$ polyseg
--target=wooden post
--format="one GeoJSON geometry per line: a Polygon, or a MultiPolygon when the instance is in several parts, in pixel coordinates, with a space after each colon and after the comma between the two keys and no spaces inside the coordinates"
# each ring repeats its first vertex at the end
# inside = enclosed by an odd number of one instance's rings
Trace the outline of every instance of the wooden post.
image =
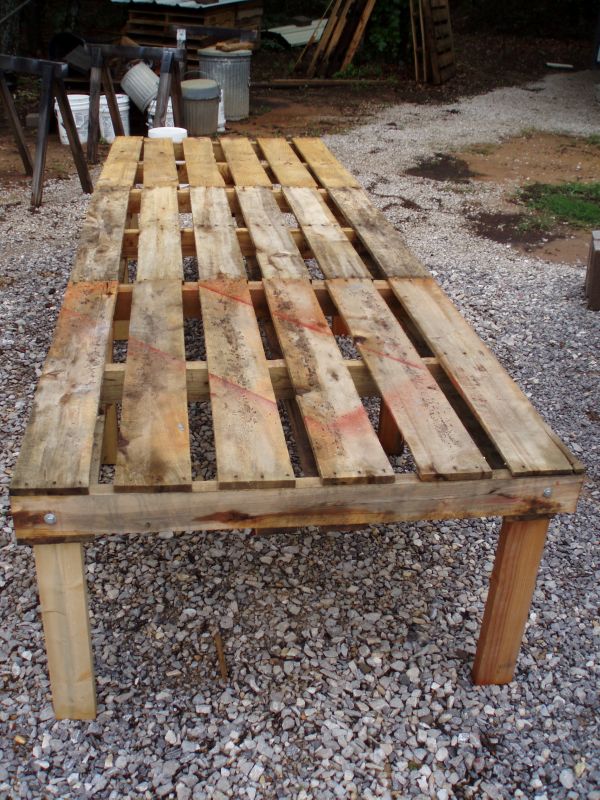
{"type": "Polygon", "coordinates": [[[87,159],[89,163],[94,164],[98,162],[99,121],[102,68],[103,59],[102,52],[99,47],[91,47],[91,56],[90,89],[87,150],[87,159]]]}
{"type": "Polygon", "coordinates": [[[593,231],[590,245],[585,283],[585,293],[588,299],[588,307],[592,310],[600,310],[600,231],[593,231]]]}
{"type": "Polygon", "coordinates": [[[63,79],[54,79],[54,92],[60,111],[69,142],[70,147],[83,191],[87,193],[93,193],[93,183],[88,168],[82,146],[80,141],[64,84],[63,79]]]}
{"type": "Polygon", "coordinates": [[[171,94],[173,55],[171,51],[165,50],[162,57],[160,69],[159,83],[156,101],[156,106],[154,119],[153,123],[154,127],[162,127],[165,125],[168,108],[168,101],[171,94]]]}
{"type": "Polygon", "coordinates": [[[182,90],[181,86],[182,76],[181,65],[178,59],[172,58],[172,71],[171,94],[174,122],[175,126],[181,127],[185,127],[184,122],[182,90]]]}
{"type": "Polygon", "coordinates": [[[26,174],[30,176],[33,174],[33,165],[22,127],[18,115],[14,101],[6,80],[4,73],[0,71],[0,94],[4,102],[5,107],[8,120],[12,128],[15,139],[24,167],[26,174]]]}
{"type": "Polygon", "coordinates": [[[79,543],[34,545],[34,552],[54,710],[58,719],[93,719],[96,715],[96,695],[88,611],[87,589],[85,575],[83,545],[79,543]]]}
{"type": "Polygon", "coordinates": [[[500,534],[472,675],[475,684],[505,684],[513,679],[516,662],[528,616],[538,570],[549,524],[548,517],[526,520],[504,518],[500,534]]]}
{"type": "Polygon", "coordinates": [[[52,109],[53,85],[53,70],[50,66],[43,70],[39,114],[37,138],[32,185],[31,207],[40,207],[42,199],[43,178],[45,167],[51,113],[52,109]]]}
{"type": "Polygon", "coordinates": [[[117,98],[115,92],[111,73],[109,67],[104,63],[101,71],[103,84],[115,136],[121,136],[125,135],[122,119],[119,111],[117,98]]]}

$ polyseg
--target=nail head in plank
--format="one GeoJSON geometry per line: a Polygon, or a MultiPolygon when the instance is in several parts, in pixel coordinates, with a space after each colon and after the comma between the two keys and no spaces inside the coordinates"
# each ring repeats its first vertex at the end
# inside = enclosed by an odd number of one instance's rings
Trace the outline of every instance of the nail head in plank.
{"type": "Polygon", "coordinates": [[[317,188],[317,183],[303,164],[288,142],[282,138],[261,138],[256,139],[263,154],[274,174],[278,183],[284,186],[308,187],[317,188]]]}
{"type": "Polygon", "coordinates": [[[145,187],[165,186],[178,187],[179,182],[172,139],[144,139],[143,183],[145,187]]]}
{"type": "Polygon", "coordinates": [[[52,344],[39,380],[28,425],[22,444],[11,487],[13,493],[38,491],[57,492],[65,491],[84,492],[88,490],[95,429],[106,356],[118,286],[116,282],[92,283],[82,282],[68,285],[58,319],[52,344]]]}
{"type": "Polygon", "coordinates": [[[331,188],[330,196],[344,217],[355,230],[359,238],[369,253],[387,277],[428,277],[430,274],[424,265],[409,250],[402,236],[387,219],[383,213],[373,205],[362,189],[344,188],[331,188]]]}
{"type": "Polygon", "coordinates": [[[188,182],[191,187],[225,187],[225,182],[217,165],[211,140],[207,138],[188,138],[183,140],[183,150],[186,166],[188,182]]]}
{"type": "Polygon", "coordinates": [[[284,187],[284,195],[304,234],[307,241],[325,276],[329,278],[370,278],[370,274],[362,260],[317,190],[309,188],[284,187]]]}
{"type": "Polygon", "coordinates": [[[225,276],[242,278],[246,278],[245,264],[236,229],[225,189],[217,187],[191,187],[190,192],[199,280],[210,280],[225,276]]]}
{"type": "Polygon", "coordinates": [[[491,469],[462,424],[460,420],[393,314],[370,281],[332,280],[327,283],[330,293],[377,385],[388,409],[411,451],[420,477],[425,481],[440,478],[451,480],[486,477],[491,476],[491,469]]]}
{"type": "Polygon", "coordinates": [[[141,490],[145,488],[189,489],[191,482],[191,463],[186,384],[186,370],[181,285],[178,280],[144,281],[134,285],[127,358],[124,382],[120,433],[115,482],[117,490],[141,490]]]}
{"type": "Polygon", "coordinates": [[[243,216],[256,249],[256,257],[262,273],[265,278],[281,277],[294,279],[309,278],[309,274],[304,261],[287,227],[271,191],[263,187],[237,187],[236,192],[243,216]]]}
{"type": "Polygon", "coordinates": [[[137,281],[169,279],[183,280],[183,262],[177,193],[177,188],[169,186],[143,188],[139,218],[139,227],[137,281]]]}
{"type": "Polygon", "coordinates": [[[115,281],[119,279],[124,234],[128,212],[129,189],[123,187],[109,188],[97,188],[92,196],[85,219],[82,226],[79,243],[71,276],[71,282],[90,281],[115,281]]]}
{"type": "Polygon", "coordinates": [[[202,283],[199,288],[206,347],[217,464],[217,477],[220,488],[292,486],[296,483],[277,407],[277,403],[248,286],[246,280],[220,280],[202,283]]]}
{"type": "Polygon", "coordinates": [[[513,475],[525,475],[572,472],[573,466],[565,447],[558,446],[552,433],[527,398],[432,278],[419,279],[394,279],[390,281],[393,291],[421,333],[455,386],[501,454],[513,475]]]}
{"type": "Polygon", "coordinates": [[[322,185],[327,188],[350,187],[360,188],[360,184],[349,171],[345,169],[321,140],[316,137],[293,138],[293,143],[322,185]]]}
{"type": "Polygon", "coordinates": [[[314,453],[320,475],[324,482],[344,483],[390,482],[394,479],[393,471],[369,420],[328,324],[310,284],[301,280],[264,280],[267,301],[314,453]]]}
{"type": "Polygon", "coordinates": [[[262,166],[248,139],[233,137],[224,137],[219,140],[236,186],[245,186],[254,187],[261,186],[271,188],[273,183],[262,166]]]}
{"type": "Polygon", "coordinates": [[[96,191],[101,188],[130,188],[134,184],[143,141],[142,137],[125,137],[117,136],[112,144],[96,185],[96,191]]]}

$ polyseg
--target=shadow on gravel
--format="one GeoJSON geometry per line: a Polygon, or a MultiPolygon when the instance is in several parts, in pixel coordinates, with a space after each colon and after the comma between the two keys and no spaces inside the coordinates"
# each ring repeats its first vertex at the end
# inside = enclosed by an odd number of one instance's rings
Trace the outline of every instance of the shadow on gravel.
{"type": "Polygon", "coordinates": [[[525,249],[534,248],[554,238],[546,231],[531,226],[531,217],[525,214],[517,213],[506,213],[481,212],[467,216],[471,229],[479,236],[503,244],[509,243],[523,246],[525,249]]]}
{"type": "Polygon", "coordinates": [[[472,171],[465,160],[459,159],[447,154],[435,153],[433,157],[420,160],[417,165],[406,170],[404,174],[439,181],[447,181],[457,183],[468,183],[471,178],[478,177],[478,173],[472,171]]]}

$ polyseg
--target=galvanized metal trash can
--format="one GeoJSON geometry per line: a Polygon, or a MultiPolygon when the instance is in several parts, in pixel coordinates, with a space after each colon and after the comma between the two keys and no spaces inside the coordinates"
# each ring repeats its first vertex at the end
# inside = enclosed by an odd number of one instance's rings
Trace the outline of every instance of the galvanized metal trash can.
{"type": "Polygon", "coordinates": [[[183,104],[184,124],[190,136],[200,136],[216,134],[218,126],[218,111],[220,91],[217,81],[200,78],[181,81],[183,104]]]}
{"type": "Polygon", "coordinates": [[[239,120],[249,116],[249,87],[250,79],[251,51],[245,50],[226,52],[220,51],[215,48],[203,48],[198,51],[199,61],[199,69],[203,75],[216,81],[223,91],[224,96],[225,116],[227,120],[239,120]]]}

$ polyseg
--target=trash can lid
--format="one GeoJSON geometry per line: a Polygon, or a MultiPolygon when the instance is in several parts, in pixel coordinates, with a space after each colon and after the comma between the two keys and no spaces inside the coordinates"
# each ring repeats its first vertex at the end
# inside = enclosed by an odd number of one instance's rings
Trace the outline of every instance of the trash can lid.
{"type": "Polygon", "coordinates": [[[193,79],[185,80],[181,82],[182,95],[184,99],[195,100],[205,100],[218,98],[220,93],[219,87],[216,81],[208,79],[193,79]]]}
{"type": "Polygon", "coordinates": [[[245,58],[250,59],[252,54],[251,50],[222,51],[215,48],[210,47],[208,48],[202,48],[198,50],[198,54],[202,57],[226,59],[233,58],[245,58]]]}

